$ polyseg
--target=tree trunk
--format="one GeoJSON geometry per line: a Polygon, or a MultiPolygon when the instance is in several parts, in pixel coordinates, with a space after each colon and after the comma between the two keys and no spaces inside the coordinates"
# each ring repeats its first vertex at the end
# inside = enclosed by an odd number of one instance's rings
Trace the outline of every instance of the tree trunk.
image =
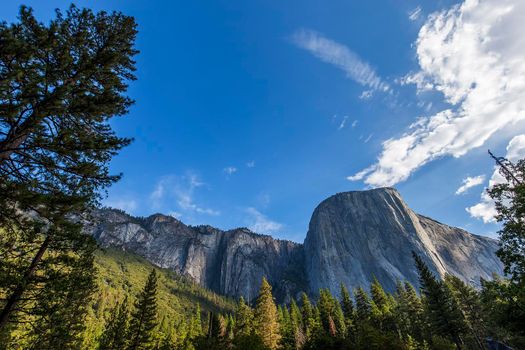
{"type": "Polygon", "coordinates": [[[6,326],[10,316],[14,308],[21,298],[33,276],[36,269],[48,247],[51,239],[48,235],[41,245],[24,275],[20,282],[9,297],[3,309],[0,314],[0,331],[6,326]]]}

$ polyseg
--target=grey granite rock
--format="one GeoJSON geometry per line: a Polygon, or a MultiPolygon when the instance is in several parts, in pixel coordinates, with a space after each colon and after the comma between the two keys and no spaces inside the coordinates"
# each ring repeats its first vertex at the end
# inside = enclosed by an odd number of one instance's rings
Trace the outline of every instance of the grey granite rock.
{"type": "Polygon", "coordinates": [[[307,236],[304,244],[306,267],[310,290],[315,291],[321,288],[328,288],[338,295],[340,282],[350,287],[369,286],[374,277],[378,279],[386,290],[393,291],[397,280],[406,280],[417,286],[418,278],[412,256],[412,250],[420,255],[437,275],[442,276],[446,273],[451,273],[473,284],[478,284],[480,277],[490,279],[493,272],[502,274],[502,267],[495,253],[498,242],[492,239],[471,234],[461,229],[451,227],[415,213],[409,208],[394,188],[381,188],[372,190],[339,193],[323,201],[315,210],[311,219],[307,236]]]}
{"type": "Polygon", "coordinates": [[[302,246],[294,242],[274,239],[269,236],[256,234],[245,228],[224,231],[208,226],[189,227],[173,217],[157,214],[144,218],[135,218],[121,211],[112,209],[100,209],[93,213],[93,224],[88,226],[88,230],[100,243],[104,247],[113,246],[139,254],[158,266],[175,271],[218,293],[236,297],[243,296],[250,301],[255,299],[263,276],[266,276],[272,285],[279,300],[285,301],[307,287],[305,278],[302,246]]]}

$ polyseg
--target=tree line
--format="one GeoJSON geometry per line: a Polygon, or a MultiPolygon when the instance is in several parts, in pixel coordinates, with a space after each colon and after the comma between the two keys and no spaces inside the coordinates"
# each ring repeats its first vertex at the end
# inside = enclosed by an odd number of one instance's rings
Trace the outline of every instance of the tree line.
{"type": "MultiPolygon", "coordinates": [[[[11,344],[23,344],[26,349],[81,349],[86,331],[85,317],[96,287],[94,261],[96,242],[82,230],[92,208],[99,205],[107,188],[120,179],[120,174],[110,174],[109,162],[131,139],[117,136],[111,126],[112,119],[126,114],[133,102],[127,95],[128,84],[135,79],[135,42],[137,27],[134,19],[119,12],[96,12],[71,6],[65,13],[57,10],[55,18],[45,24],[37,20],[30,8],[22,6],[17,23],[0,22],[0,347],[9,348],[11,344]]],[[[495,200],[498,221],[502,223],[498,255],[505,267],[505,277],[483,282],[479,292],[451,275],[442,280],[433,275],[418,257],[414,257],[420,276],[420,294],[410,285],[400,282],[395,293],[387,294],[376,280],[367,292],[362,287],[350,292],[342,288],[337,298],[323,289],[314,303],[305,295],[287,305],[275,306],[269,284],[263,280],[259,297],[253,306],[239,300],[237,313],[224,315],[201,315],[199,311],[189,320],[179,323],[169,332],[159,332],[156,308],[156,276],[152,275],[135,301],[122,301],[112,313],[99,346],[125,349],[170,348],[237,348],[241,349],[392,348],[484,348],[488,336],[519,348],[524,348],[525,300],[525,160],[514,163],[502,158],[494,157],[505,182],[492,187],[487,193],[495,200]]]]}
{"type": "Polygon", "coordinates": [[[189,320],[181,320],[173,327],[161,327],[156,315],[155,282],[156,277],[154,269],[142,291],[135,301],[133,311],[129,311],[129,301],[125,299],[115,306],[100,338],[99,349],[211,350],[216,349],[306,350],[313,349],[396,349],[404,350],[429,349],[486,349],[498,339],[500,347],[505,343],[521,348],[525,344],[523,331],[518,323],[514,329],[503,329],[500,318],[504,309],[496,310],[494,294],[505,282],[499,279],[492,281],[482,281],[483,288],[479,291],[468,285],[456,276],[448,275],[442,280],[434,275],[419,256],[414,254],[415,265],[419,273],[420,293],[410,283],[398,281],[395,292],[389,293],[385,291],[378,280],[374,279],[368,290],[359,287],[350,292],[343,283],[336,297],[327,289],[321,289],[313,302],[305,292],[288,304],[276,305],[270,284],[263,278],[258,297],[251,307],[241,296],[234,313],[226,314],[210,313],[202,314],[198,305],[195,314],[189,320]]]}

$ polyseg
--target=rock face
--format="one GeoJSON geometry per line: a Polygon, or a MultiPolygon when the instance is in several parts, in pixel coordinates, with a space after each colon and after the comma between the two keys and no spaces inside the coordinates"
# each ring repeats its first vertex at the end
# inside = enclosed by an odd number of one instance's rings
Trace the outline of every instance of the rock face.
{"type": "Polygon", "coordinates": [[[417,276],[411,251],[418,253],[436,274],[452,273],[473,284],[478,284],[480,276],[489,280],[493,272],[502,274],[502,266],[494,254],[498,242],[489,238],[477,236],[460,229],[448,226],[412,212],[395,189],[383,188],[374,190],[339,193],[323,201],[314,211],[304,245],[254,233],[244,228],[224,231],[208,226],[187,226],[173,217],[156,214],[146,218],[135,218],[119,210],[107,209],[96,210],[93,214],[93,221],[86,229],[104,246],[113,246],[139,254],[161,267],[170,269],[193,279],[198,283],[219,293],[236,297],[242,296],[251,301],[256,297],[262,276],[266,276],[274,288],[275,295],[279,302],[287,301],[303,290],[313,295],[321,288],[328,288],[336,295],[342,282],[350,288],[361,286],[367,288],[375,276],[387,290],[393,291],[397,280],[406,280],[417,286],[417,276]]]}
{"type": "Polygon", "coordinates": [[[497,242],[492,239],[471,234],[461,229],[451,227],[415,213],[409,208],[395,189],[389,188],[381,188],[373,190],[339,193],[323,201],[315,210],[311,219],[308,233],[304,244],[306,268],[310,290],[315,291],[321,288],[328,288],[337,295],[341,282],[351,288],[359,286],[369,286],[374,277],[378,279],[386,290],[393,291],[397,280],[406,280],[417,286],[418,278],[411,251],[417,252],[437,275],[442,276],[446,273],[453,274],[472,284],[479,284],[479,278],[490,279],[493,272],[502,273],[502,266],[494,253],[497,248],[497,242]]]}
{"type": "Polygon", "coordinates": [[[303,251],[302,245],[290,241],[276,240],[269,236],[256,234],[244,228],[224,231],[208,226],[187,226],[173,217],[156,214],[146,218],[137,218],[130,216],[119,210],[103,209],[93,212],[94,222],[87,230],[105,247],[110,246],[116,247],[139,254],[160,267],[170,269],[191,278],[201,285],[221,294],[237,297],[243,296],[250,301],[255,300],[263,275],[274,287],[276,297],[280,300],[287,300],[299,290],[305,290],[307,286],[304,270],[303,251]]]}

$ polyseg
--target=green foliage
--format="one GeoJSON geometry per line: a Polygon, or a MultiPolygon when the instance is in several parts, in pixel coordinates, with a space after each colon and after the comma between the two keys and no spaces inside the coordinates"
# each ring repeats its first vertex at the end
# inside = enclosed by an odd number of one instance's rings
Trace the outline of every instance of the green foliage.
{"type": "Polygon", "coordinates": [[[464,336],[467,330],[465,318],[452,292],[448,286],[437,279],[428,268],[421,258],[414,253],[414,257],[417,269],[418,269],[422,293],[425,297],[425,306],[432,329],[438,334],[446,338],[455,343],[458,348],[461,348],[464,342],[464,336]]]}
{"type": "Polygon", "coordinates": [[[272,293],[272,288],[266,279],[267,278],[263,278],[256,304],[254,315],[254,324],[255,334],[260,337],[265,346],[272,350],[277,349],[281,336],[279,329],[279,326],[277,310],[272,293]]]}
{"type": "Polygon", "coordinates": [[[0,22],[0,229],[2,233],[0,248],[0,332],[10,347],[30,346],[38,349],[59,348],[79,348],[84,328],[84,320],[94,285],[93,253],[95,245],[93,239],[82,232],[81,222],[86,212],[100,199],[104,189],[119,179],[118,175],[110,175],[108,166],[111,158],[131,141],[115,134],[110,125],[111,118],[125,114],[132,101],[126,95],[128,81],[133,80],[136,27],[134,19],[119,13],[94,12],[73,6],[64,14],[57,10],[55,18],[45,24],[35,18],[30,8],[22,6],[17,23],[0,22]]]}
{"type": "Polygon", "coordinates": [[[141,291],[140,287],[145,285],[152,268],[156,269],[158,278],[157,289],[158,319],[164,321],[160,323],[157,331],[166,338],[172,337],[161,341],[176,344],[184,343],[191,333],[189,325],[192,319],[197,317],[197,313],[201,314],[198,308],[202,307],[202,312],[225,313],[232,313],[236,307],[235,303],[231,300],[216,294],[199,286],[172,272],[155,267],[144,259],[133,254],[114,249],[107,249],[102,251],[97,251],[95,262],[98,270],[97,279],[98,289],[89,308],[89,316],[87,321],[84,348],[94,348],[104,330],[103,325],[107,323],[113,309],[126,298],[132,302],[141,291]]]}
{"type": "Polygon", "coordinates": [[[525,212],[525,158],[515,163],[500,157],[497,162],[500,166],[499,171],[506,181],[502,183],[493,185],[488,191],[489,196],[494,200],[497,213],[496,217],[497,221],[503,223],[503,227],[499,232],[499,239],[500,248],[496,253],[503,263],[505,269],[505,273],[510,275],[512,282],[525,287],[525,223],[522,216],[525,212]]]}
{"type": "Polygon", "coordinates": [[[357,323],[365,323],[370,319],[371,315],[371,302],[370,298],[367,294],[362,287],[358,287],[354,292],[355,295],[357,323]]]}
{"type": "Polygon", "coordinates": [[[123,301],[117,304],[111,311],[109,319],[106,321],[104,331],[99,342],[99,350],[114,350],[125,349],[127,344],[127,335],[129,331],[129,306],[127,297],[125,297],[123,301]]]}
{"type": "Polygon", "coordinates": [[[143,290],[139,295],[135,303],[134,311],[132,313],[130,325],[128,333],[129,342],[127,348],[129,350],[144,350],[153,348],[153,332],[158,323],[157,314],[157,274],[155,269],[152,269],[149,275],[143,290]]]}

